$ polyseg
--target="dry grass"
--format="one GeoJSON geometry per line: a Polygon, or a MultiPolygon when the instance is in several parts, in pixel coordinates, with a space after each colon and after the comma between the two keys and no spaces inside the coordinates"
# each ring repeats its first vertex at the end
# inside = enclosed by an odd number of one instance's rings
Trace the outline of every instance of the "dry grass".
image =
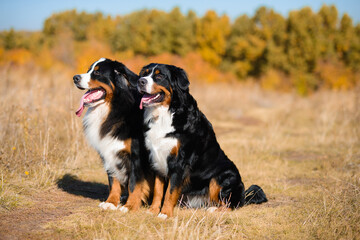
{"type": "Polygon", "coordinates": [[[144,209],[135,213],[123,214],[119,212],[101,211],[97,206],[105,188],[106,177],[97,154],[87,145],[83,136],[81,122],[74,114],[81,92],[73,87],[69,71],[43,73],[36,67],[23,68],[4,66],[0,68],[0,108],[0,190],[0,239],[21,237],[39,239],[47,238],[102,239],[282,239],[360,239],[360,131],[359,127],[360,113],[360,90],[344,92],[319,92],[307,98],[302,98],[292,94],[265,92],[255,86],[220,84],[205,86],[192,83],[191,91],[198,101],[200,107],[212,122],[221,145],[227,154],[238,166],[246,186],[256,183],[262,186],[269,198],[269,203],[257,206],[248,206],[229,213],[208,214],[202,209],[194,210],[176,209],[174,218],[164,221],[147,214],[144,209]],[[59,181],[63,181],[68,188],[60,189],[59,181]],[[77,176],[66,181],[68,174],[77,176]]]}

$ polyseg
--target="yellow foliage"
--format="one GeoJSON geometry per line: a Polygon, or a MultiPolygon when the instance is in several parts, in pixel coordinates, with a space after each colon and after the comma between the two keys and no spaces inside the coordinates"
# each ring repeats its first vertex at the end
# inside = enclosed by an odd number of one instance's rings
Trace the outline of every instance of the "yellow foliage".
{"type": "Polygon", "coordinates": [[[214,65],[217,66],[219,65],[221,61],[221,58],[212,48],[206,47],[199,49],[199,52],[205,61],[209,62],[214,65]]]}
{"type": "Polygon", "coordinates": [[[200,54],[192,52],[192,53],[187,54],[182,61],[183,61],[184,68],[187,72],[190,78],[190,82],[193,81],[201,81],[205,82],[210,83],[230,81],[236,78],[232,75],[233,74],[227,73],[227,74],[222,72],[218,69],[213,67],[210,63],[205,61],[200,54]]]}
{"type": "Polygon", "coordinates": [[[75,64],[76,72],[82,72],[87,71],[87,70],[91,64],[101,58],[106,58],[115,59],[115,57],[108,46],[95,41],[92,41],[88,42],[84,42],[78,43],[75,47],[76,50],[75,55],[75,64]]]}
{"type": "Polygon", "coordinates": [[[129,59],[134,58],[135,55],[133,50],[127,50],[125,51],[117,52],[115,55],[116,58],[121,59],[122,59],[122,61],[129,59]]]}
{"type": "Polygon", "coordinates": [[[278,71],[271,69],[270,70],[265,73],[265,74],[261,79],[261,85],[264,89],[273,90],[277,90],[282,87],[282,80],[280,75],[278,71]]]}
{"type": "Polygon", "coordinates": [[[355,82],[355,75],[351,70],[349,67],[344,66],[344,64],[340,62],[330,63],[329,63],[322,62],[317,65],[316,71],[320,77],[320,78],[326,87],[333,89],[345,90],[349,89],[354,86],[355,82]]]}
{"type": "Polygon", "coordinates": [[[0,52],[1,60],[2,63],[11,63],[19,65],[23,65],[32,61],[33,56],[31,52],[29,50],[23,49],[11,49],[11,50],[0,52]]]}
{"type": "Polygon", "coordinates": [[[209,63],[205,61],[199,53],[191,52],[186,55],[182,57],[168,53],[165,53],[151,57],[137,56],[127,59],[125,59],[122,57],[117,58],[118,61],[122,61],[127,67],[136,73],[138,73],[144,65],[151,63],[160,63],[174,65],[180,67],[184,69],[188,75],[190,82],[202,82],[213,83],[218,82],[231,81],[235,79],[235,76],[229,73],[222,73],[219,69],[215,68],[209,63]]]}
{"type": "Polygon", "coordinates": [[[248,73],[252,68],[250,62],[246,61],[236,61],[234,64],[234,71],[238,77],[242,79],[246,77],[248,73]]]}
{"type": "Polygon", "coordinates": [[[43,49],[42,51],[38,52],[38,54],[35,59],[36,64],[46,70],[50,70],[53,66],[54,67],[56,61],[55,61],[54,57],[49,50],[50,49],[43,49]]]}
{"type": "Polygon", "coordinates": [[[219,65],[222,57],[225,52],[226,48],[226,40],[230,33],[230,23],[229,19],[226,15],[218,17],[215,11],[208,11],[203,18],[196,22],[196,37],[198,44],[199,52],[204,59],[209,62],[215,66],[219,65]]]}
{"type": "Polygon", "coordinates": [[[158,63],[167,64],[175,65],[179,67],[184,68],[184,61],[182,61],[181,57],[174,55],[173,55],[169,53],[165,53],[151,57],[148,58],[149,62],[154,62],[158,63]]]}
{"type": "Polygon", "coordinates": [[[296,90],[298,94],[303,95],[301,96],[306,96],[312,93],[317,89],[318,85],[318,80],[315,76],[311,74],[307,74],[302,72],[294,72],[291,76],[292,83],[296,90]]]}
{"type": "Polygon", "coordinates": [[[258,37],[253,35],[251,35],[247,38],[249,38],[250,47],[247,49],[246,50],[246,58],[250,60],[254,60],[258,58],[263,52],[264,49],[266,45],[266,42],[258,37]]]}

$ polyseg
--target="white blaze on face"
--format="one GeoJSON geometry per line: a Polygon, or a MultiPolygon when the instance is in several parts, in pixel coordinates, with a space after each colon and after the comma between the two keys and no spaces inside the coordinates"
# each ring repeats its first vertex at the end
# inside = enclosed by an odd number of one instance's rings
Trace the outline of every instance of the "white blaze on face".
{"type": "Polygon", "coordinates": [[[154,82],[153,78],[152,78],[154,71],[157,66],[157,64],[152,70],[150,74],[148,76],[144,77],[143,78],[147,80],[147,82],[145,92],[149,94],[151,94],[154,82]]]}
{"type": "Polygon", "coordinates": [[[91,68],[88,72],[84,74],[80,74],[81,78],[81,80],[79,84],[77,85],[82,88],[89,89],[90,87],[89,88],[89,83],[91,79],[91,75],[94,70],[94,69],[98,63],[102,62],[106,60],[105,58],[102,58],[100,59],[93,64],[91,68]]]}

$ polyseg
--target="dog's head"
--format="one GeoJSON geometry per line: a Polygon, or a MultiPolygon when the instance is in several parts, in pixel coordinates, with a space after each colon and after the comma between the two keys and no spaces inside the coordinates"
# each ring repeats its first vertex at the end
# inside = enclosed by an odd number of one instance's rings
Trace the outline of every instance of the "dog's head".
{"type": "Polygon", "coordinates": [[[89,107],[93,107],[99,105],[103,103],[110,103],[118,90],[123,89],[127,89],[130,87],[135,87],[138,79],[138,76],[131,71],[124,65],[116,61],[109,60],[109,59],[102,58],[92,64],[89,69],[87,73],[76,75],[73,77],[74,83],[79,89],[84,90],[88,90],[81,99],[80,106],[76,113],[80,117],[83,111],[85,106],[89,107]]]}
{"type": "Polygon", "coordinates": [[[189,81],[187,76],[184,70],[175,66],[170,65],[160,64],[151,63],[143,68],[140,73],[140,78],[137,83],[138,91],[144,95],[142,99],[140,104],[140,108],[145,107],[150,107],[160,105],[167,105],[169,106],[175,93],[180,96],[183,93],[188,92],[189,88],[189,81]]]}

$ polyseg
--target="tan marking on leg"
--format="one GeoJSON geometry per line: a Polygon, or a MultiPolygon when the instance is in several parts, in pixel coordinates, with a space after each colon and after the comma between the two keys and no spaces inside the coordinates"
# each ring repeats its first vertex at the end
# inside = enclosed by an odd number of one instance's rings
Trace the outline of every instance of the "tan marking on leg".
{"type": "Polygon", "coordinates": [[[158,214],[160,212],[162,200],[164,193],[164,180],[162,177],[158,176],[156,176],[155,179],[154,189],[153,200],[151,205],[149,211],[154,214],[158,214]]]}
{"type": "Polygon", "coordinates": [[[148,202],[148,200],[150,196],[154,189],[153,190],[154,184],[154,178],[152,177],[146,177],[142,184],[142,194],[141,199],[146,205],[148,202]]]}
{"type": "Polygon", "coordinates": [[[229,208],[227,203],[219,199],[219,194],[221,190],[221,187],[214,178],[212,179],[211,180],[209,186],[209,198],[211,203],[215,203],[218,207],[219,206],[216,210],[217,211],[231,211],[231,208],[229,208]]]}
{"type": "Polygon", "coordinates": [[[175,188],[171,193],[170,191],[171,185],[169,180],[169,184],[166,193],[163,206],[161,212],[163,214],[167,215],[167,217],[172,217],[173,215],[173,211],[176,204],[181,193],[181,188],[179,187],[175,188]]]}
{"type": "Polygon", "coordinates": [[[214,203],[219,204],[219,195],[221,188],[214,178],[212,179],[211,180],[209,186],[209,194],[210,202],[216,202],[214,203]]]}
{"type": "Polygon", "coordinates": [[[129,188],[129,196],[127,201],[124,207],[126,207],[130,210],[136,211],[137,210],[141,207],[142,189],[142,183],[138,183],[137,185],[136,183],[134,190],[131,192],[129,188]]]}
{"type": "Polygon", "coordinates": [[[111,203],[115,206],[119,206],[118,205],[120,201],[121,192],[122,188],[119,181],[115,178],[113,176],[112,181],[112,187],[111,187],[109,195],[106,201],[107,203],[111,203]]]}

